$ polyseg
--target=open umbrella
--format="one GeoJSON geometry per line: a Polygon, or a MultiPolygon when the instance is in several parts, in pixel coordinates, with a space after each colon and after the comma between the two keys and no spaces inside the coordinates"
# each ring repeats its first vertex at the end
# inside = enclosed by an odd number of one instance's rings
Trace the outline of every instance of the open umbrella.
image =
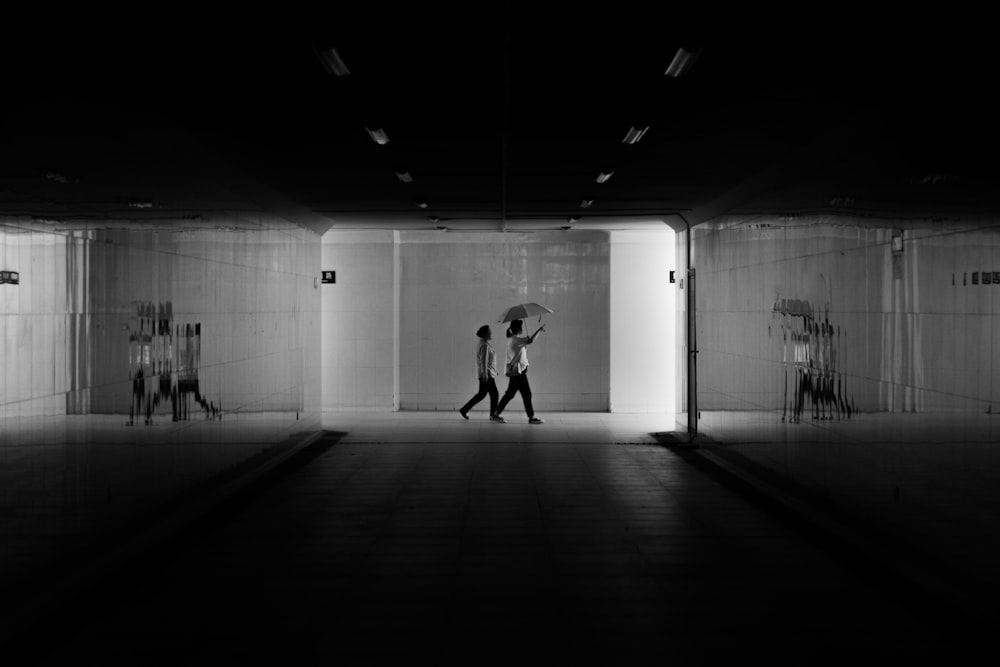
{"type": "Polygon", "coordinates": [[[531,316],[555,312],[551,309],[534,302],[522,303],[508,308],[502,312],[497,322],[504,323],[517,319],[524,319],[531,316]]]}

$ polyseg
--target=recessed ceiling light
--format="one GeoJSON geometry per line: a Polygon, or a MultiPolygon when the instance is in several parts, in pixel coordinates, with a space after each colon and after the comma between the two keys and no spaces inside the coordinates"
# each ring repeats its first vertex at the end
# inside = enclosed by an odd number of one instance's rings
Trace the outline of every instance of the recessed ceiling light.
{"type": "Polygon", "coordinates": [[[623,140],[623,143],[634,144],[638,142],[644,135],[648,131],[649,127],[647,126],[640,130],[633,126],[632,125],[623,140]]]}
{"type": "Polygon", "coordinates": [[[341,77],[350,74],[350,71],[344,62],[338,51],[332,47],[324,49],[313,47],[315,53],[328,73],[341,77]]]}
{"type": "Polygon", "coordinates": [[[416,206],[417,206],[422,209],[426,209],[429,205],[426,200],[420,199],[416,199],[415,202],[416,206]]]}
{"type": "Polygon", "coordinates": [[[371,137],[377,144],[382,145],[389,143],[389,139],[384,129],[380,128],[373,130],[367,127],[365,129],[371,137]]]}
{"type": "Polygon", "coordinates": [[[413,179],[409,172],[405,171],[401,172],[398,171],[394,173],[398,179],[402,182],[407,183],[412,183],[413,179]]]}
{"type": "Polygon", "coordinates": [[[610,179],[613,176],[614,172],[601,172],[595,179],[597,183],[604,183],[610,179]]]}
{"type": "Polygon", "coordinates": [[[700,50],[692,52],[687,50],[682,47],[678,51],[665,72],[665,75],[676,78],[688,72],[701,52],[700,50]]]}

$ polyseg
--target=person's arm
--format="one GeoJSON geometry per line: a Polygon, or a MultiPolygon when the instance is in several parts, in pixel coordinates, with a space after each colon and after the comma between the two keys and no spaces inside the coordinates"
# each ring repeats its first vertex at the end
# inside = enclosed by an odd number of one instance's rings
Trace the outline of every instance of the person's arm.
{"type": "Polygon", "coordinates": [[[544,329],[545,325],[543,324],[537,329],[535,333],[530,336],[527,341],[528,344],[532,343],[539,333],[541,333],[544,329]]]}

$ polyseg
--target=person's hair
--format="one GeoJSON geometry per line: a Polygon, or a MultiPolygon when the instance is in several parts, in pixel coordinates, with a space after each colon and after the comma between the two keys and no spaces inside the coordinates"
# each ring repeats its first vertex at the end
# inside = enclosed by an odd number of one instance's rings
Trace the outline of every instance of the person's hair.
{"type": "Polygon", "coordinates": [[[489,325],[483,325],[477,330],[476,335],[481,338],[484,338],[486,334],[490,331],[489,325]]]}
{"type": "Polygon", "coordinates": [[[511,337],[516,334],[521,333],[523,324],[521,320],[517,319],[512,321],[506,333],[507,337],[511,337]]]}

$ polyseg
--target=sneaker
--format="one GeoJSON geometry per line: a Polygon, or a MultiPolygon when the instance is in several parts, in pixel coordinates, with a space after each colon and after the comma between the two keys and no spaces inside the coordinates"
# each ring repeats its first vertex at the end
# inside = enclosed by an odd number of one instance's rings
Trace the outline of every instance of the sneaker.
{"type": "Polygon", "coordinates": [[[469,418],[466,412],[463,412],[460,408],[459,412],[462,417],[467,420],[469,419],[469,418]]]}
{"type": "Polygon", "coordinates": [[[533,417],[529,419],[529,424],[541,424],[545,422],[541,419],[536,417],[533,417]]]}
{"type": "Polygon", "coordinates": [[[500,423],[505,423],[505,419],[502,416],[498,415],[491,415],[489,420],[500,423]]]}

